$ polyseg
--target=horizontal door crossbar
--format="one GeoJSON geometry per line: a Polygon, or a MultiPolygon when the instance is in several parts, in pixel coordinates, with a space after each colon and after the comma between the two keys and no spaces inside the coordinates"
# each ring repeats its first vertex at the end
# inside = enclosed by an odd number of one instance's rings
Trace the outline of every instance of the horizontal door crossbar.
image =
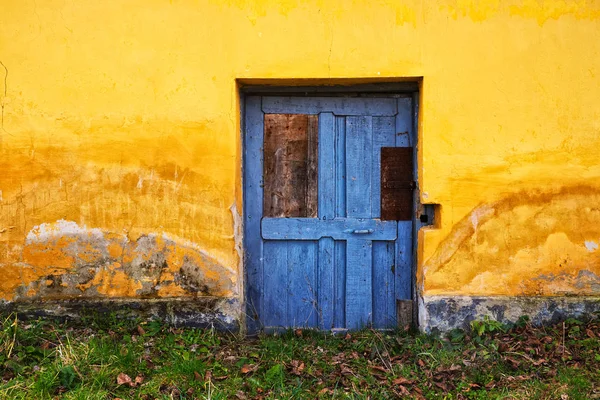
{"type": "Polygon", "coordinates": [[[270,240],[318,240],[324,237],[330,237],[336,240],[346,240],[354,238],[359,238],[364,240],[383,241],[392,241],[397,239],[397,223],[393,221],[383,221],[372,219],[344,218],[337,218],[329,220],[324,220],[313,218],[262,218],[261,229],[263,239],[270,240]]]}
{"type": "Polygon", "coordinates": [[[336,115],[383,116],[395,116],[397,113],[397,100],[393,98],[357,98],[335,97],[264,97],[262,101],[262,111],[268,114],[273,113],[280,114],[318,114],[324,112],[330,112],[336,115]]]}

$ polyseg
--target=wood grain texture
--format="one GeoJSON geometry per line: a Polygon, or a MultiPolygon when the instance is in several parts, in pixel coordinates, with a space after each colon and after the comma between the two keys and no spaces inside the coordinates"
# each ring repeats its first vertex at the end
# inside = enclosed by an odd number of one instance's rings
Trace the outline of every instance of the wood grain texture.
{"type": "Polygon", "coordinates": [[[262,153],[264,117],[261,108],[261,97],[251,96],[246,98],[244,148],[244,204],[245,208],[244,219],[245,276],[246,281],[250,283],[246,287],[246,301],[247,327],[249,331],[256,331],[260,326],[260,319],[263,314],[262,300],[263,282],[263,242],[260,237],[260,222],[263,212],[263,193],[262,184],[263,162],[263,151],[262,153]]]}
{"type": "Polygon", "coordinates": [[[263,218],[262,223],[262,238],[270,240],[318,240],[323,237],[331,237],[337,240],[348,240],[359,237],[371,240],[395,240],[397,236],[397,226],[395,222],[391,221],[381,221],[373,219],[338,218],[331,220],[323,220],[308,218],[263,218]]]}
{"type": "Polygon", "coordinates": [[[318,147],[318,117],[313,115],[271,114],[265,114],[264,121],[264,194],[263,215],[269,217],[316,217],[317,213],[318,147]]]}
{"type": "Polygon", "coordinates": [[[394,116],[397,112],[397,107],[396,100],[392,98],[362,98],[340,97],[263,97],[263,111],[266,113],[309,114],[316,114],[324,112],[328,112],[338,115],[348,115],[361,116],[365,115],[376,116],[394,116]]]}
{"type": "Polygon", "coordinates": [[[392,241],[385,242],[381,241],[373,242],[373,295],[373,328],[387,328],[396,326],[395,293],[395,243],[392,241]]]}
{"type": "Polygon", "coordinates": [[[352,239],[347,240],[346,269],[346,328],[351,329],[359,329],[372,323],[372,298],[373,294],[372,279],[372,244],[371,240],[352,239]]]}
{"type": "Polygon", "coordinates": [[[409,147],[383,147],[381,150],[381,220],[409,221],[413,219],[413,192],[414,188],[413,173],[413,149],[409,147]]]}
{"type": "Polygon", "coordinates": [[[346,118],[346,161],[347,214],[349,217],[364,218],[371,218],[371,179],[372,157],[372,118],[368,116],[357,117],[353,116],[346,118]]]}
{"type": "MultiPolygon", "coordinates": [[[[264,246],[261,262],[263,274],[260,291],[264,300],[261,316],[267,330],[289,327],[310,327],[322,329],[392,328],[397,326],[397,300],[410,299],[412,287],[412,221],[384,221],[378,218],[384,214],[382,199],[393,190],[413,188],[404,186],[412,180],[412,147],[398,148],[412,145],[407,135],[395,131],[410,121],[410,103],[377,99],[361,99],[349,102],[339,98],[270,99],[263,98],[262,109],[280,114],[266,115],[262,128],[264,132],[264,216],[256,232],[264,246]],[[392,115],[381,117],[382,110],[393,102],[392,115]],[[398,164],[398,153],[408,161],[398,164]],[[395,114],[400,107],[403,116],[395,114]],[[386,163],[386,151],[390,154],[386,163]]],[[[412,215],[412,203],[407,207],[412,215]]]]}
{"type": "Polygon", "coordinates": [[[372,146],[372,158],[371,199],[371,214],[372,218],[380,218],[381,214],[381,149],[384,147],[395,147],[395,119],[392,117],[373,117],[372,146]]]}

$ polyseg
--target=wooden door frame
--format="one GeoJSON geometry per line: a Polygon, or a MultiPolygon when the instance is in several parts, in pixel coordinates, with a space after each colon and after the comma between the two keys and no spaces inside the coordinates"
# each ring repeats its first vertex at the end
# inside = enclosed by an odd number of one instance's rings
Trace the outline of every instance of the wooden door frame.
{"type": "Polygon", "coordinates": [[[237,79],[238,102],[240,119],[239,156],[240,164],[239,175],[241,204],[240,215],[241,225],[240,229],[241,237],[238,244],[241,248],[241,288],[242,294],[240,323],[241,331],[246,334],[255,334],[260,330],[260,326],[249,322],[247,298],[248,294],[248,281],[245,255],[246,251],[245,225],[245,209],[244,190],[246,184],[244,172],[246,163],[245,154],[245,138],[246,132],[245,119],[246,100],[248,96],[288,96],[311,97],[319,96],[346,97],[412,97],[413,119],[412,135],[414,154],[413,169],[414,179],[416,183],[413,200],[413,208],[415,212],[413,219],[412,256],[411,278],[412,282],[412,318],[413,324],[418,325],[419,318],[417,305],[419,293],[417,285],[417,268],[418,230],[425,225],[420,222],[418,212],[423,208],[420,202],[419,177],[420,168],[419,155],[419,141],[420,135],[418,123],[421,90],[422,84],[421,77],[407,80],[395,81],[369,80],[365,82],[342,79],[334,80],[309,80],[305,81],[285,80],[237,79]]]}

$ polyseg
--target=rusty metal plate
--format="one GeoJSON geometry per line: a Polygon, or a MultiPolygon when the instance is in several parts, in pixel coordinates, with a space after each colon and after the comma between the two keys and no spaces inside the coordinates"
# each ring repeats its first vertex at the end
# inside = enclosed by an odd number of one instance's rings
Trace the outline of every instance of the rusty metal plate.
{"type": "Polygon", "coordinates": [[[413,175],[413,149],[410,147],[383,147],[381,150],[381,220],[394,220],[399,221],[412,220],[413,208],[413,192],[415,185],[413,175]]]}

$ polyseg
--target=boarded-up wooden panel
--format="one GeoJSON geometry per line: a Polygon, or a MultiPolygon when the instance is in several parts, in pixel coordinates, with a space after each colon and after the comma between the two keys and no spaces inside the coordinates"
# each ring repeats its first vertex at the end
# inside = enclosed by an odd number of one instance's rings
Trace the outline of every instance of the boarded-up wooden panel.
{"type": "Polygon", "coordinates": [[[266,114],[264,118],[264,180],[263,213],[264,217],[317,217],[318,191],[318,115],[266,114]]]}
{"type": "Polygon", "coordinates": [[[403,221],[412,219],[414,181],[413,180],[413,153],[411,147],[383,147],[381,150],[381,220],[390,220],[403,221]]]}

